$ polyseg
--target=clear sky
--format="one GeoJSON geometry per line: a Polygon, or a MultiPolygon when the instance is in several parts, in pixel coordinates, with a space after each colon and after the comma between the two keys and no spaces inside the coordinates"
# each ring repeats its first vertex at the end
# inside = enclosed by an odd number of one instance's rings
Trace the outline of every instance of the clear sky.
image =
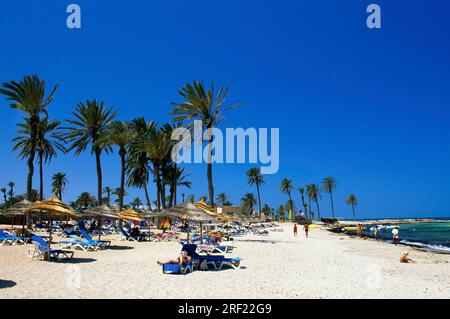
{"type": "MultiPolygon", "coordinates": [[[[343,200],[350,193],[356,194],[360,203],[357,208],[358,217],[450,216],[450,4],[449,0],[415,1],[347,0],[335,1],[313,0],[278,1],[248,0],[169,0],[165,1],[71,0],[33,1],[0,1],[0,83],[21,79],[24,75],[37,74],[51,85],[60,83],[54,103],[49,106],[50,118],[61,120],[67,119],[78,101],[97,98],[120,110],[120,119],[127,120],[143,115],[162,124],[170,119],[171,102],[180,100],[176,90],[194,79],[231,85],[228,102],[242,102],[245,106],[229,111],[221,127],[280,127],[280,171],[267,177],[261,191],[262,201],[276,207],[288,199],[278,191],[280,180],[285,177],[292,178],[296,187],[321,180],[325,176],[334,176],[338,184],[335,196],[336,216],[351,217],[351,210],[343,200]],[[371,30],[366,27],[366,6],[371,3],[380,4],[382,11],[382,30],[371,30]],[[82,30],[71,30],[66,27],[66,6],[71,3],[80,4],[82,12],[82,30]]],[[[9,108],[8,103],[0,96],[0,186],[14,180],[19,193],[25,193],[26,165],[12,151],[12,139],[22,114],[9,108]]],[[[50,176],[59,171],[66,172],[70,181],[64,199],[73,200],[84,190],[96,194],[95,160],[87,153],[80,156],[61,155],[45,167],[45,194],[50,195],[50,176]]],[[[226,192],[234,203],[238,203],[243,194],[255,190],[246,185],[245,173],[249,165],[223,164],[214,166],[215,193],[226,192]]],[[[207,194],[206,164],[192,164],[187,167],[193,186],[192,190],[180,190],[179,194],[207,194]]],[[[116,153],[103,158],[104,185],[119,186],[120,164],[116,153]]],[[[324,195],[320,203],[325,216],[330,212],[328,196],[324,195]]],[[[140,190],[128,189],[127,202],[143,194],[140,190]]],[[[294,192],[294,200],[298,202],[298,192],[294,192]]],[[[37,174],[33,186],[38,187],[37,174]]],[[[153,186],[150,197],[155,198],[153,186]]]]}

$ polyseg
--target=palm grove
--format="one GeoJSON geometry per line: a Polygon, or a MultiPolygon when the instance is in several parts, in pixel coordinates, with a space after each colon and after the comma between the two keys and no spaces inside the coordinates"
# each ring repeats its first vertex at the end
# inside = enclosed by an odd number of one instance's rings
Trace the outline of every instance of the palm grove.
{"type": "MultiPolygon", "coordinates": [[[[18,124],[17,137],[13,139],[13,149],[27,164],[26,194],[19,196],[14,195],[14,182],[9,183],[8,188],[2,187],[4,206],[9,206],[23,198],[33,201],[44,199],[44,166],[60,153],[70,153],[76,156],[88,151],[94,158],[97,176],[97,192],[96,197],[84,191],[72,205],[77,208],[111,203],[111,195],[115,195],[120,210],[128,206],[123,203],[127,187],[135,187],[144,190],[146,205],[151,209],[159,211],[178,204],[179,187],[191,188],[191,183],[184,167],[180,167],[171,160],[171,152],[175,142],[171,140],[172,130],[181,126],[192,128],[194,120],[201,120],[205,129],[212,129],[221,123],[224,113],[240,104],[226,105],[227,87],[207,87],[201,82],[195,81],[187,84],[178,91],[181,101],[173,103],[171,123],[160,125],[144,117],[140,117],[127,121],[119,120],[117,110],[96,99],[79,102],[71,113],[71,117],[62,123],[49,118],[49,111],[59,85],[48,88],[45,80],[34,75],[25,77],[19,81],[11,81],[2,85],[0,92],[10,104],[11,108],[21,112],[24,121],[18,124]],[[120,177],[117,189],[103,185],[102,158],[116,150],[120,160],[120,177]],[[35,163],[39,171],[39,190],[33,189],[33,178],[35,174],[35,163]],[[150,194],[148,185],[155,182],[156,194],[150,194]],[[151,197],[156,198],[152,203],[151,197]]],[[[259,169],[255,167],[247,171],[248,185],[255,187],[257,195],[247,192],[240,201],[245,213],[253,213],[257,207],[260,214],[276,216],[275,211],[266,204],[262,206],[260,189],[264,183],[264,178],[259,169]]],[[[332,195],[336,186],[333,178],[329,178],[322,187],[312,184],[299,189],[302,199],[302,207],[309,218],[315,218],[311,208],[311,201],[317,205],[317,218],[320,218],[319,203],[321,191],[329,193],[334,216],[333,199],[332,195]],[[305,188],[307,201],[303,198],[305,188]]],[[[232,204],[225,193],[221,193],[214,197],[212,163],[208,160],[207,171],[208,196],[201,196],[209,199],[208,204],[213,207],[216,203],[222,206],[232,204]]],[[[69,182],[65,172],[57,172],[52,177],[52,192],[62,200],[63,194],[69,182]]],[[[294,202],[292,198],[293,185],[290,180],[284,179],[280,190],[289,196],[288,203],[278,209],[278,216],[285,218],[281,212],[294,210],[294,202]]],[[[347,197],[347,203],[352,206],[353,212],[357,201],[354,195],[347,197]]],[[[137,207],[143,204],[139,197],[131,201],[130,206],[137,207]]],[[[212,155],[211,137],[205,141],[208,145],[208,157],[212,155]]],[[[27,217],[27,227],[31,227],[31,219],[27,217]]],[[[191,195],[186,200],[193,201],[195,196],[191,195]]],[[[186,195],[182,192],[183,203],[186,195]]]]}

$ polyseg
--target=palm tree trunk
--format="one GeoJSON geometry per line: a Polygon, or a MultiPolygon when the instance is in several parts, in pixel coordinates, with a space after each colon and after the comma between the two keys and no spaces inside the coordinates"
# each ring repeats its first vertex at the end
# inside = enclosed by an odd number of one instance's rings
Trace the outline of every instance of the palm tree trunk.
{"type": "MultiPolygon", "coordinates": [[[[40,120],[35,120],[31,119],[30,122],[31,129],[30,140],[31,138],[30,152],[27,163],[28,168],[27,183],[27,199],[32,202],[32,183],[34,171],[34,161],[37,145],[37,122],[40,120]]],[[[27,221],[26,223],[29,230],[32,226],[31,213],[28,213],[26,217],[27,221]]]]}
{"type": "Polygon", "coordinates": [[[317,218],[319,221],[320,219],[320,210],[318,200],[315,200],[317,208],[318,213],[317,218]]]}
{"type": "Polygon", "coordinates": [[[332,215],[333,219],[335,218],[334,207],[332,192],[330,192],[331,205],[332,211],[332,215]]]}
{"type": "Polygon", "coordinates": [[[261,201],[260,194],[259,183],[256,183],[258,198],[259,214],[259,218],[261,218],[261,201]]]}
{"type": "MultiPolygon", "coordinates": [[[[208,149],[208,154],[207,173],[208,185],[210,201],[210,206],[212,207],[216,206],[214,204],[214,191],[212,177],[212,137],[209,138],[208,149]]],[[[208,127],[207,128],[212,130],[212,125],[208,125],[208,127]]]]}
{"type": "Polygon", "coordinates": [[[95,153],[96,162],[97,176],[98,187],[97,189],[98,195],[97,193],[98,204],[101,205],[102,205],[102,177],[101,160],[100,158],[101,154],[101,150],[97,149],[96,148],[95,153]]]}
{"type": "Polygon", "coordinates": [[[292,221],[293,217],[293,202],[291,197],[291,193],[289,192],[288,191],[289,201],[289,210],[290,210],[288,214],[290,215],[290,218],[292,221]]]}
{"type": "Polygon", "coordinates": [[[144,190],[147,203],[148,206],[151,211],[152,209],[151,202],[149,196],[147,186],[146,184],[143,186],[144,190]]]}
{"type": "MultiPolygon", "coordinates": [[[[102,177],[101,162],[100,158],[101,152],[101,150],[97,149],[95,151],[96,163],[97,171],[98,187],[97,192],[98,190],[98,204],[102,206],[102,177]]],[[[100,216],[98,219],[98,240],[100,240],[101,236],[101,227],[102,219],[100,216]]]]}
{"type": "Polygon", "coordinates": [[[165,186],[161,178],[160,179],[160,185],[161,193],[160,191],[161,201],[161,205],[164,210],[166,207],[166,195],[165,186]]]}
{"type": "Polygon", "coordinates": [[[355,219],[355,206],[353,203],[352,206],[353,216],[355,219]]]}
{"type": "Polygon", "coordinates": [[[159,165],[154,164],[154,170],[156,177],[157,195],[157,210],[159,213],[161,206],[161,187],[160,178],[159,165]]]}
{"type": "Polygon", "coordinates": [[[173,202],[173,206],[176,206],[177,204],[177,187],[176,182],[174,186],[173,202]]]}
{"type": "MultiPolygon", "coordinates": [[[[126,150],[122,149],[118,152],[120,153],[121,163],[121,175],[120,188],[119,207],[119,211],[122,211],[124,202],[124,197],[125,189],[124,191],[125,183],[125,151],[126,150]]],[[[119,222],[120,226],[121,226],[120,220],[119,222]]]]}
{"type": "Polygon", "coordinates": [[[41,150],[38,155],[39,157],[39,168],[40,186],[39,197],[41,201],[45,198],[44,197],[43,192],[44,194],[43,185],[43,154],[41,150]]]}

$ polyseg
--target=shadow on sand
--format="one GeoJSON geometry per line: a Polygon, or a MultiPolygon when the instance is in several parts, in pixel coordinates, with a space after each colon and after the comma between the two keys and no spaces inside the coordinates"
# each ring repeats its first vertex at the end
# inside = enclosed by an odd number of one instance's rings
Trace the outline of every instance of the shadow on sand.
{"type": "Polygon", "coordinates": [[[0,280],[0,289],[9,288],[10,288],[16,285],[16,282],[9,280],[0,280]]]}
{"type": "Polygon", "coordinates": [[[71,264],[91,263],[97,261],[97,259],[91,258],[81,258],[73,257],[73,258],[61,261],[62,263],[71,264]]]}
{"type": "Polygon", "coordinates": [[[240,239],[239,242],[250,242],[261,243],[270,244],[274,244],[277,242],[268,240],[260,239],[240,239]]]}
{"type": "Polygon", "coordinates": [[[119,250],[117,251],[124,250],[129,250],[134,249],[134,247],[126,246],[122,246],[112,245],[108,247],[107,250],[119,250]]]}

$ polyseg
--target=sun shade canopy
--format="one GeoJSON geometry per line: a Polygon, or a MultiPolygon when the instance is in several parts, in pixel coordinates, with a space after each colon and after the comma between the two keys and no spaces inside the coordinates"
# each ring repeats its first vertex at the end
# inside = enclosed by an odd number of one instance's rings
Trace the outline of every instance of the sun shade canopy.
{"type": "Polygon", "coordinates": [[[60,200],[58,198],[55,194],[50,199],[34,203],[32,206],[24,210],[25,213],[32,212],[44,212],[49,213],[55,215],[64,215],[76,219],[82,217],[82,215],[60,200]]]}

